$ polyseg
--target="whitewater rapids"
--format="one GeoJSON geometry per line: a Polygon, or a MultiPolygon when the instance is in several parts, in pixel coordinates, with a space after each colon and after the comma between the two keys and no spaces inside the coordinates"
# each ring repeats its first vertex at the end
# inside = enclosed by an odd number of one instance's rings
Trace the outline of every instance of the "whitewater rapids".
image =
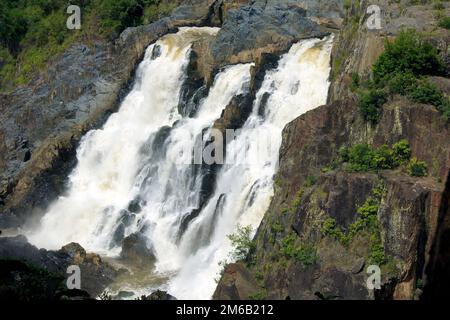
{"type": "MultiPolygon", "coordinates": [[[[193,42],[206,36],[213,36],[220,30],[216,28],[181,28],[178,33],[165,36],[147,49],[144,59],[138,68],[133,88],[123,101],[117,113],[111,115],[102,128],[88,132],[83,138],[77,151],[77,166],[70,175],[67,191],[50,206],[37,227],[26,234],[32,244],[49,249],[57,249],[70,242],[79,242],[86,250],[112,257],[120,254],[120,240],[133,233],[141,233],[156,256],[156,264],[147,271],[170,278],[161,288],[180,299],[210,299],[216,286],[215,279],[220,271],[219,262],[228,258],[231,247],[227,236],[235,231],[238,224],[256,229],[261,221],[273,194],[273,177],[277,170],[282,128],[301,114],[326,103],[329,85],[330,61],[332,38],[305,40],[293,45],[287,54],[281,56],[277,69],[268,71],[253,104],[253,111],[235,139],[226,145],[226,154],[236,156],[235,162],[221,167],[216,176],[214,191],[203,204],[201,195],[204,172],[188,162],[192,155],[186,151],[195,147],[195,139],[211,129],[233,97],[249,92],[252,64],[240,64],[226,67],[217,74],[207,96],[199,104],[195,116],[184,116],[179,113],[180,96],[193,42]],[[185,227],[184,219],[196,209],[198,214],[185,227]],[[138,210],[131,210],[129,205],[138,206],[138,210]]],[[[148,294],[156,288],[148,288],[148,294]]]]}

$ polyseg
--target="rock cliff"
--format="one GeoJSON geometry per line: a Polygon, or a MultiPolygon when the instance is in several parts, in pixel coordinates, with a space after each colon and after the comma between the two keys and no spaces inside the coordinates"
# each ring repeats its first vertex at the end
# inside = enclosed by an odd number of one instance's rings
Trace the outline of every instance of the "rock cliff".
{"type": "MultiPolygon", "coordinates": [[[[180,26],[221,26],[217,36],[193,44],[187,80],[183,89],[183,100],[191,102],[183,112],[189,113],[207,92],[215,75],[224,65],[254,61],[250,94],[234,98],[215,125],[219,129],[240,127],[249,115],[249,105],[267,70],[275,68],[280,55],[301,39],[335,33],[328,103],[296,119],[284,129],[279,170],[275,180],[275,194],[255,237],[255,247],[246,260],[226,266],[214,295],[215,299],[430,299],[448,294],[450,255],[450,126],[433,106],[415,103],[397,95],[384,106],[377,126],[367,123],[360,115],[357,98],[351,87],[353,74],[368,80],[371,66],[383,51],[385,38],[395,38],[402,26],[427,33],[427,40],[439,48],[444,60],[448,61],[450,37],[448,30],[439,27],[433,4],[409,5],[409,1],[370,1],[382,8],[382,30],[368,30],[366,26],[368,1],[353,1],[349,7],[346,1],[281,0],[187,0],[168,17],[146,26],[126,29],[113,43],[98,41],[89,44],[77,43],[51,63],[47,69],[27,86],[0,97],[0,228],[18,227],[32,217],[39,217],[53,199],[64,191],[67,175],[76,163],[75,152],[82,136],[90,129],[99,127],[116,108],[130,87],[135,69],[147,46],[166,33],[175,32],[180,26]],[[373,147],[390,146],[403,139],[407,140],[413,156],[425,161],[429,169],[428,177],[410,177],[403,168],[373,172],[351,172],[338,161],[340,148],[366,142],[373,147]],[[382,278],[381,289],[372,290],[367,287],[367,267],[373,264],[380,265],[382,278]],[[349,238],[350,231],[358,223],[365,224],[361,212],[375,213],[369,229],[361,227],[349,238]]],[[[60,272],[67,264],[76,262],[98,271],[99,256],[87,254],[73,243],[57,252],[40,251],[26,243],[24,238],[4,238],[0,244],[0,256],[26,260],[48,270],[60,272]],[[62,259],[55,262],[55,254],[62,259]]],[[[130,238],[123,255],[141,261],[139,239],[130,238]]],[[[96,296],[117,271],[105,267],[107,281],[85,290],[96,296]]],[[[436,76],[433,80],[448,96],[450,89],[448,79],[436,76]]],[[[444,14],[450,14],[450,6],[444,3],[444,14]]]]}
{"type": "MultiPolygon", "coordinates": [[[[403,2],[372,1],[383,9],[383,30],[371,31],[366,28],[368,2],[362,0],[360,6],[351,6],[334,43],[329,103],[310,112],[293,121],[284,129],[279,171],[275,179],[275,194],[255,238],[256,249],[251,252],[246,260],[226,267],[214,295],[215,299],[246,299],[251,298],[300,299],[426,299],[447,296],[449,253],[448,231],[449,201],[448,187],[450,174],[450,126],[433,106],[414,103],[403,97],[396,96],[383,107],[381,118],[376,126],[368,124],[360,115],[356,94],[351,90],[352,74],[359,74],[360,78],[369,77],[371,66],[383,51],[385,38],[395,38],[402,26],[428,32],[427,40],[441,49],[441,53],[446,60],[449,41],[447,30],[438,28],[433,5],[407,6],[403,2]],[[377,147],[393,144],[405,138],[410,143],[412,155],[425,161],[429,169],[429,177],[421,178],[411,177],[402,170],[382,170],[376,173],[356,173],[336,164],[340,148],[360,143],[377,147]],[[376,217],[375,227],[380,236],[363,228],[350,238],[345,238],[361,220],[368,204],[373,205],[372,209],[376,217]],[[381,289],[370,290],[366,283],[369,276],[366,272],[368,265],[379,265],[381,269],[381,289]]],[[[445,79],[439,79],[439,83],[447,83],[445,79]]]]}

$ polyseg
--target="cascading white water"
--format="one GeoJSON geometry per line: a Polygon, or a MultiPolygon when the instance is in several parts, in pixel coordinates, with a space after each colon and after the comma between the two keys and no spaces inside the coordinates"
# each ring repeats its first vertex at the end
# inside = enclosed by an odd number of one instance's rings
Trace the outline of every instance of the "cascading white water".
{"type": "Polygon", "coordinates": [[[233,233],[237,225],[252,226],[254,231],[258,227],[269,205],[273,192],[273,177],[277,169],[282,130],[285,125],[307,111],[326,103],[329,85],[330,61],[332,37],[322,40],[316,39],[306,40],[292,46],[291,51],[282,57],[276,70],[268,72],[257,95],[252,114],[244,125],[240,135],[227,146],[227,155],[235,155],[237,164],[224,167],[217,178],[217,188],[213,197],[185,235],[182,244],[185,253],[190,252],[190,247],[202,233],[204,228],[214,223],[214,232],[208,244],[193,254],[188,254],[183,263],[183,267],[177,276],[170,282],[169,291],[181,299],[209,299],[214,291],[216,284],[214,280],[221,268],[219,263],[226,259],[232,247],[226,235],[233,233]],[[263,96],[270,94],[262,111],[263,96]],[[220,204],[220,212],[213,222],[213,217],[217,212],[217,204],[220,204]]]}
{"type": "Polygon", "coordinates": [[[136,195],[139,191],[139,187],[136,183],[136,176],[143,164],[140,149],[162,126],[170,126],[181,118],[177,110],[180,92],[192,42],[208,34],[213,35],[218,32],[218,28],[181,28],[177,34],[165,36],[147,49],[144,59],[138,68],[134,87],[121,104],[119,111],[111,116],[102,129],[90,131],[83,139],[77,152],[78,165],[70,177],[70,187],[66,195],[59,198],[50,208],[43,218],[40,226],[29,235],[30,242],[42,247],[56,249],[69,242],[76,241],[88,249],[110,255],[118,252],[110,252],[109,245],[112,230],[121,212],[136,195]],[[159,51],[159,56],[154,54],[159,51]]]}
{"type": "Polygon", "coordinates": [[[326,102],[330,65],[331,39],[318,39],[306,40],[292,46],[291,51],[282,57],[276,70],[268,72],[254,103],[253,112],[236,138],[227,145],[227,156],[235,154],[239,161],[222,167],[217,175],[215,192],[202,207],[200,196],[203,173],[199,166],[188,164],[193,156],[189,151],[193,149],[196,137],[209,130],[233,97],[248,91],[251,63],[227,67],[218,74],[206,98],[201,102],[194,117],[181,116],[178,111],[180,92],[192,42],[206,35],[214,35],[218,30],[214,28],[182,28],[177,34],[166,36],[148,48],[143,62],[139,66],[134,87],[123,102],[118,112],[110,117],[102,129],[89,132],[83,139],[77,153],[78,163],[71,175],[68,193],[53,203],[37,228],[28,235],[30,242],[42,247],[54,249],[74,240],[90,251],[112,256],[120,253],[120,242],[113,241],[117,234],[119,239],[136,231],[145,236],[157,259],[154,272],[173,276],[166,287],[177,298],[208,299],[213,293],[220,262],[227,257],[231,247],[226,235],[233,233],[237,224],[250,225],[256,229],[268,207],[273,191],[273,176],[277,169],[282,127],[301,114],[326,102]],[[183,219],[196,210],[196,214],[182,233],[183,219]],[[134,201],[139,204],[140,209],[130,213],[129,204],[134,201]],[[262,156],[258,149],[266,150],[262,156]]]}

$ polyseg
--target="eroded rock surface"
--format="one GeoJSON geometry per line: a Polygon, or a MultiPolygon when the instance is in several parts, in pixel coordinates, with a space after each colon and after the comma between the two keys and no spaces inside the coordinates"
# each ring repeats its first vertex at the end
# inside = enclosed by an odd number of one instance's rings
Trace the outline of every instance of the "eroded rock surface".
{"type": "MultiPolygon", "coordinates": [[[[55,283],[51,284],[54,291],[53,299],[60,293],[66,295],[71,293],[62,293],[66,290],[67,268],[72,265],[76,265],[80,267],[81,283],[81,290],[88,292],[91,297],[96,297],[103,292],[106,287],[118,276],[120,272],[102,260],[100,256],[94,253],[87,253],[78,243],[71,243],[64,246],[58,251],[39,249],[28,243],[27,239],[23,236],[15,237],[0,237],[0,259],[2,263],[11,265],[16,263],[10,261],[19,261],[29,264],[29,268],[39,268],[50,275],[48,279],[53,279],[55,283]]],[[[18,269],[23,270],[20,263],[16,267],[12,266],[9,270],[4,270],[5,275],[16,272],[18,269]]],[[[32,283],[24,283],[25,287],[31,287],[32,283]]],[[[44,275],[42,282],[46,280],[44,275]]]]}

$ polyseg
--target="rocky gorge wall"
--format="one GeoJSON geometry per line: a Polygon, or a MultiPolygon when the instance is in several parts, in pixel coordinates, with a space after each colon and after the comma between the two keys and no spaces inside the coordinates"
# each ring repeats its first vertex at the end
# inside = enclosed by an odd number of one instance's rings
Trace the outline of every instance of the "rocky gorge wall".
{"type": "MultiPolygon", "coordinates": [[[[447,296],[449,252],[448,227],[448,183],[450,168],[450,126],[433,106],[414,103],[398,95],[384,107],[378,125],[373,126],[364,121],[360,114],[356,95],[351,89],[352,74],[358,73],[361,78],[369,76],[371,66],[383,51],[385,38],[394,39],[403,26],[426,32],[428,41],[440,48],[445,60],[448,52],[449,35],[447,30],[438,28],[433,5],[408,6],[406,2],[370,1],[370,4],[379,4],[383,11],[383,30],[370,32],[366,26],[368,0],[348,8],[346,19],[334,45],[329,103],[303,115],[288,125],[283,132],[283,144],[280,153],[280,168],[275,180],[275,195],[255,237],[255,247],[245,261],[226,266],[215,293],[214,299],[426,299],[447,296]],[[412,178],[402,170],[382,170],[377,173],[354,173],[336,164],[339,149],[363,142],[376,147],[394,144],[402,139],[408,140],[413,156],[423,160],[428,164],[429,176],[425,178],[412,178]],[[370,290],[366,284],[368,276],[366,270],[378,252],[373,251],[374,234],[359,231],[350,241],[329,231],[326,221],[335,221],[336,225],[330,229],[347,231],[360,222],[360,211],[369,203],[374,206],[381,240],[379,244],[384,258],[381,264],[381,290],[370,290]]],[[[448,80],[444,78],[433,79],[444,91],[448,90],[448,80]]]]}
{"type": "MultiPolygon", "coordinates": [[[[76,163],[75,152],[81,138],[88,130],[99,127],[116,108],[131,85],[133,73],[147,46],[164,34],[175,31],[179,26],[218,26],[222,28],[217,37],[193,44],[188,78],[183,89],[183,99],[194,102],[205,95],[218,70],[228,64],[255,61],[250,96],[238,97],[232,101],[216,124],[219,129],[240,127],[248,115],[249,103],[268,69],[275,68],[280,54],[286,52],[293,43],[305,38],[335,33],[329,103],[312,111],[291,122],[284,130],[279,172],[275,178],[275,194],[255,238],[256,247],[247,261],[227,266],[214,295],[216,299],[272,298],[277,299],[409,299],[438,297],[448,288],[449,242],[449,217],[450,127],[433,107],[414,103],[403,97],[397,97],[385,105],[378,126],[368,125],[359,114],[356,96],[350,88],[353,73],[368,78],[370,67],[383,50],[385,38],[394,38],[402,26],[422,30],[444,55],[448,52],[449,31],[438,28],[432,4],[410,6],[409,2],[369,1],[383,8],[383,30],[370,32],[365,26],[368,1],[359,1],[344,11],[343,1],[285,0],[187,0],[169,17],[147,26],[126,29],[114,43],[76,44],[51,64],[47,70],[27,86],[16,89],[13,93],[0,95],[0,229],[20,226],[31,217],[39,218],[50,202],[64,191],[67,175],[76,163]],[[334,165],[340,147],[365,142],[376,147],[386,144],[391,145],[402,139],[408,140],[413,155],[428,164],[430,175],[424,178],[411,177],[401,170],[384,170],[377,173],[354,173],[334,165]],[[381,184],[384,188],[376,209],[385,261],[382,265],[382,289],[373,291],[366,287],[366,268],[371,262],[371,234],[361,232],[348,245],[323,231],[324,222],[331,217],[344,231],[357,220],[359,209],[381,184]],[[286,247],[300,248],[300,258],[292,258],[286,247]]],[[[434,81],[446,92],[450,92],[449,79],[436,77],[434,81]]],[[[21,238],[13,243],[3,243],[0,247],[9,248],[25,245],[21,238]]],[[[9,255],[15,250],[3,249],[9,255]]],[[[37,260],[49,258],[45,254],[37,260]]]]}

